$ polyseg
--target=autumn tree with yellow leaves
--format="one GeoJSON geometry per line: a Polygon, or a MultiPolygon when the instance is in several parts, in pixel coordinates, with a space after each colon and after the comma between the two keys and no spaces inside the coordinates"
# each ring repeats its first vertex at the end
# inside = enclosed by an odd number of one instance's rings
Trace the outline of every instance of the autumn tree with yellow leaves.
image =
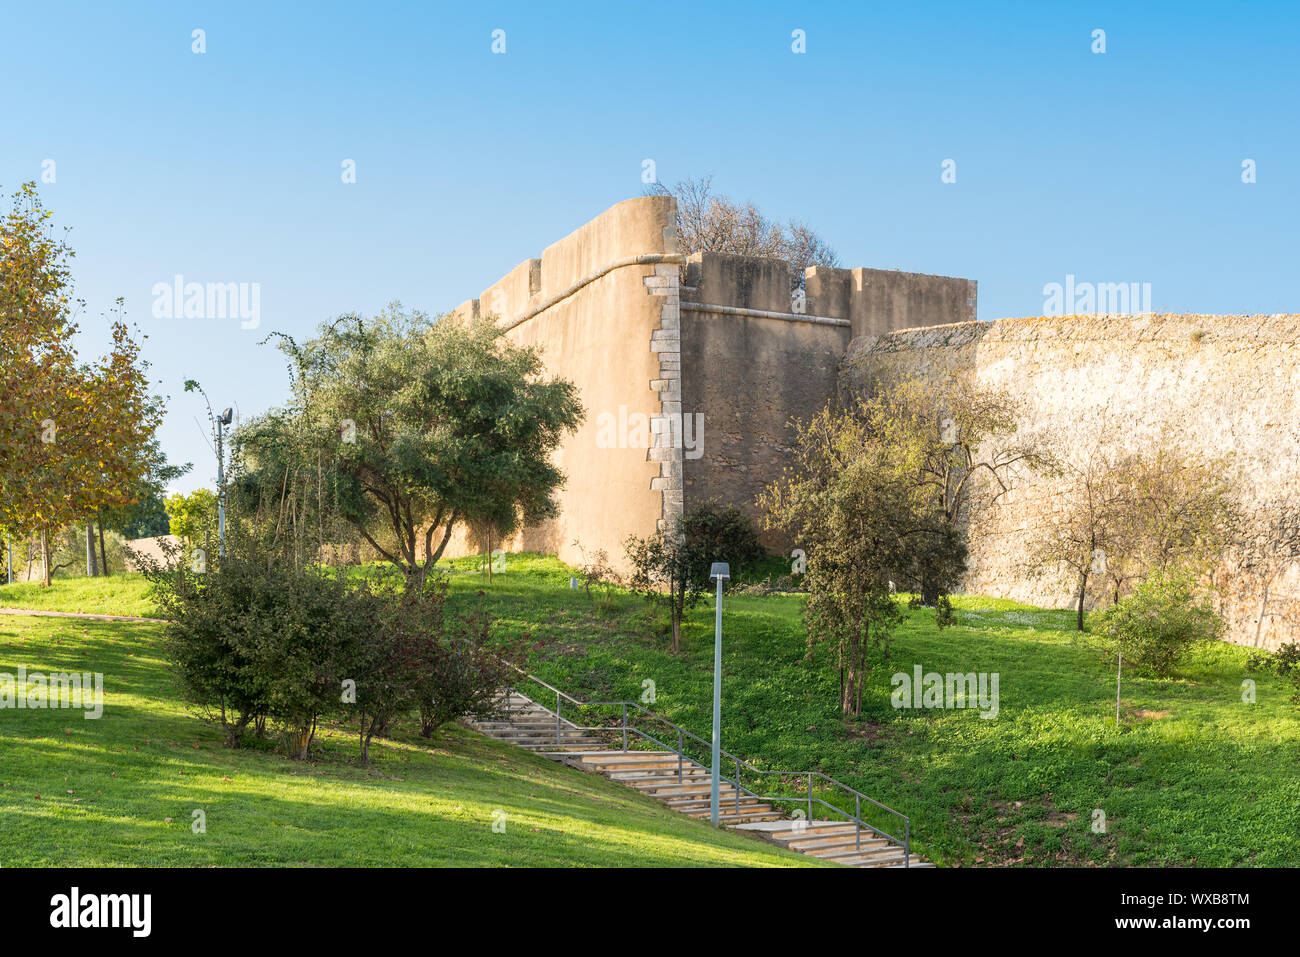
{"type": "Polygon", "coordinates": [[[151,442],[161,416],[161,407],[149,394],[145,365],[121,315],[121,299],[109,324],[110,346],[108,353],[87,363],[79,360],[72,341],[78,329],[74,314],[85,304],[74,299],[70,264],[75,255],[64,237],[57,236],[51,225],[52,214],[43,208],[34,183],[25,184],[14,194],[11,210],[0,224],[0,473],[0,528],[11,534],[41,534],[45,585],[50,583],[49,534],[73,522],[86,521],[101,508],[131,504],[141,473],[151,467],[157,446],[151,442]]]}

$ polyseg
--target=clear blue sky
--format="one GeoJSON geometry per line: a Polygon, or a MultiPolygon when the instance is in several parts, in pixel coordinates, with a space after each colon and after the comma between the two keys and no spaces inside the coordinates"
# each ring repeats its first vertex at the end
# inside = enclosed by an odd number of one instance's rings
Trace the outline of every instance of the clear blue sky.
{"type": "Polygon", "coordinates": [[[184,378],[198,378],[217,402],[249,416],[283,400],[287,381],[279,352],[256,343],[273,329],[304,337],[322,320],[353,309],[371,313],[393,299],[430,312],[446,311],[615,202],[641,193],[641,160],[654,158],[662,181],[712,173],[716,188],[780,218],[799,216],[820,231],[847,264],[977,278],[980,319],[1041,313],[1045,282],[1150,282],[1157,312],[1300,312],[1296,232],[1300,219],[1300,4],[651,3],[523,4],[2,2],[0,59],[6,90],[0,116],[0,185],[7,194],[55,160],[57,181],[41,189],[59,224],[72,225],[78,295],[86,299],[84,350],[105,347],[104,315],[119,294],[144,334],[154,376],[171,401],[161,438],[170,458],[197,464],[178,489],[211,483],[215,468],[200,426],[202,402],[180,390],[184,378]],[[260,283],[262,327],[243,331],[236,320],[153,319],[151,287],[179,273],[191,281],[260,283]],[[490,53],[492,30],[506,30],[506,55],[490,53]],[[957,161],[957,183],[940,183],[942,160],[957,161]],[[807,54],[791,53],[793,29],[806,30],[807,54]],[[357,161],[357,183],[341,183],[341,162],[357,161]],[[1257,161],[1257,183],[1241,183],[1241,162],[1257,161]],[[1093,29],[1106,30],[1106,54],[1091,53],[1093,29]],[[193,29],[205,29],[207,53],[191,53],[193,29]]]}

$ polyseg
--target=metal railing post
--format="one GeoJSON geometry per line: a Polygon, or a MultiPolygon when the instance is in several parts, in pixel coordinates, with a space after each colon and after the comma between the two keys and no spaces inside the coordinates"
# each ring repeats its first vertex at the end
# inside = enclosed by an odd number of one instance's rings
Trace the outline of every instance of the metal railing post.
{"type": "Polygon", "coordinates": [[[627,703],[623,701],[622,708],[622,750],[627,753],[628,747],[628,736],[627,713],[627,703]]]}
{"type": "Polygon", "coordinates": [[[683,784],[683,738],[682,731],[679,727],[678,732],[678,745],[677,749],[678,761],[678,784],[683,784]]]}
{"type": "Polygon", "coordinates": [[[807,791],[808,795],[807,799],[808,809],[807,817],[810,826],[812,822],[813,806],[812,772],[808,772],[807,785],[807,791]]]}
{"type": "Polygon", "coordinates": [[[556,742],[558,748],[561,737],[561,698],[560,693],[557,689],[556,696],[556,742]]]}
{"type": "Polygon", "coordinates": [[[740,811],[740,771],[738,758],[734,758],[735,762],[735,805],[737,817],[740,811]]]}
{"type": "Polygon", "coordinates": [[[910,819],[905,819],[905,867],[910,867],[910,819]]]}
{"type": "Polygon", "coordinates": [[[855,793],[855,804],[856,826],[855,832],[856,836],[855,841],[855,850],[861,850],[861,829],[862,825],[861,816],[861,795],[855,793]]]}

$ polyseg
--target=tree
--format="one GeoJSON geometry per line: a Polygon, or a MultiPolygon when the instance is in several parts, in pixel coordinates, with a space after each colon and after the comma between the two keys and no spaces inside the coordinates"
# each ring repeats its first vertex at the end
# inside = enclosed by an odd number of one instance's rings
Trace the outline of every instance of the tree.
{"type": "Polygon", "coordinates": [[[217,531],[217,498],[214,491],[200,487],[187,495],[176,493],[168,497],[165,503],[171,531],[184,542],[187,548],[202,547],[210,551],[211,542],[217,531]]]}
{"type": "Polygon", "coordinates": [[[671,652],[676,655],[680,650],[681,625],[686,610],[695,606],[702,596],[703,590],[698,571],[703,559],[698,544],[689,540],[685,533],[682,520],[678,519],[667,528],[645,537],[629,536],[624,543],[626,555],[632,567],[629,585],[652,604],[662,604],[668,612],[671,623],[671,652]]]}
{"type": "Polygon", "coordinates": [[[1124,450],[1119,426],[1103,411],[1078,445],[1056,456],[1064,486],[1044,530],[1028,551],[1027,564],[1035,571],[1066,567],[1076,579],[1076,628],[1083,631],[1085,604],[1090,584],[1109,584],[1111,602],[1118,602],[1131,584],[1173,568],[1194,569],[1206,575],[1238,535],[1242,521],[1229,457],[1200,457],[1165,443],[1130,451],[1124,450]]]}
{"type": "Polygon", "coordinates": [[[293,360],[294,406],[279,419],[278,435],[296,448],[299,459],[316,456],[325,486],[335,486],[339,512],[378,553],[402,571],[409,588],[420,589],[459,523],[488,523],[503,536],[523,524],[534,524],[557,513],[554,495],[565,479],[551,458],[563,436],[576,428],[583,414],[575,386],[565,380],[541,378],[541,358],[535,350],[511,345],[491,317],[466,321],[448,317],[432,321],[420,313],[404,313],[397,306],[369,321],[353,313],[321,328],[318,337],[300,346],[283,336],[280,345],[293,360]],[[380,526],[392,537],[386,547],[375,533],[380,526]]]}
{"type": "Polygon", "coordinates": [[[738,203],[725,196],[712,194],[711,177],[683,180],[670,187],[657,183],[649,190],[650,194],[673,196],[677,202],[676,230],[679,249],[682,253],[713,252],[784,260],[790,264],[792,289],[804,287],[806,268],[815,265],[838,267],[837,255],[814,231],[801,221],[791,220],[784,226],[767,218],[751,203],[738,203]]]}
{"type": "Polygon", "coordinates": [[[1028,470],[1050,473],[1056,468],[1050,456],[1032,440],[1021,436],[1017,427],[1022,407],[1007,391],[978,385],[962,377],[948,376],[926,381],[893,376],[858,362],[848,370],[870,386],[866,391],[849,388],[850,394],[874,398],[878,404],[872,415],[888,422],[896,441],[915,445],[920,452],[917,480],[923,506],[909,535],[908,560],[897,570],[900,581],[919,594],[922,606],[936,607],[956,588],[967,567],[968,527],[972,513],[995,506],[1028,470]]]}
{"type": "Polygon", "coordinates": [[[15,195],[12,210],[0,226],[0,312],[6,328],[0,339],[0,526],[15,531],[38,531],[44,543],[44,584],[49,584],[48,538],[52,532],[77,520],[86,520],[104,507],[130,504],[141,466],[149,460],[149,445],[162,411],[150,402],[144,363],[122,317],[119,298],[114,318],[108,322],[111,344],[107,354],[91,363],[80,363],[70,342],[78,327],[73,320],[70,261],[74,254],[65,242],[52,237],[48,225],[51,214],[42,208],[34,183],[25,184],[15,195]]]}
{"type": "Polygon", "coordinates": [[[804,579],[809,595],[804,614],[810,651],[819,646],[829,647],[840,665],[840,707],[845,716],[859,715],[871,656],[887,657],[890,632],[904,615],[893,593],[891,576],[912,560],[911,537],[925,520],[928,501],[918,480],[928,444],[924,436],[892,416],[890,403],[878,398],[854,400],[841,409],[831,404],[806,423],[797,424],[793,462],[782,479],[766,488],[759,500],[767,515],[767,527],[781,530],[808,553],[804,579]]]}
{"type": "Polygon", "coordinates": [[[1110,553],[1120,554],[1119,543],[1125,517],[1132,512],[1130,495],[1123,474],[1132,455],[1118,451],[1118,426],[1103,411],[1073,447],[1058,456],[1063,488],[1056,504],[1035,540],[1031,542],[1026,557],[1026,564],[1031,571],[1039,573],[1064,567],[1074,576],[1076,583],[1076,629],[1084,630],[1084,611],[1089,581],[1107,574],[1110,553]]]}
{"type": "Polygon", "coordinates": [[[1259,608],[1255,616],[1255,645],[1260,647],[1274,583],[1300,562],[1300,493],[1282,492],[1268,502],[1253,507],[1242,515],[1239,534],[1234,545],[1238,566],[1254,583],[1260,598],[1259,608]]]}
{"type": "Polygon", "coordinates": [[[1239,502],[1231,456],[1207,457],[1187,452],[1169,443],[1159,444],[1128,460],[1121,478],[1128,492],[1126,513],[1115,537],[1116,561],[1111,562],[1110,575],[1115,602],[1119,600],[1124,582],[1177,568],[1194,571],[1201,575],[1208,574],[1233,541],[1240,540],[1244,519],[1239,502]]]}

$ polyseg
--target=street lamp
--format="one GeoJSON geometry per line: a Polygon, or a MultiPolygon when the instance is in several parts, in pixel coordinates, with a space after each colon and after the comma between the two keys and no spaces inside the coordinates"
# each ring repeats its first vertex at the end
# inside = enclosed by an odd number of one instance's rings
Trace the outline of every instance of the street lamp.
{"type": "MultiPolygon", "coordinates": [[[[719,778],[720,756],[720,718],[722,597],[723,581],[729,579],[729,564],[716,562],[711,565],[710,578],[716,580],[714,672],[711,795],[710,803],[711,823],[715,828],[719,823],[719,778]]],[[[734,784],[739,789],[739,780],[734,784]]]]}
{"type": "Polygon", "coordinates": [[[233,413],[231,408],[226,408],[217,418],[218,495],[219,547],[219,556],[224,557],[225,518],[224,507],[224,480],[223,461],[222,426],[231,424],[233,419],[233,413]]]}

